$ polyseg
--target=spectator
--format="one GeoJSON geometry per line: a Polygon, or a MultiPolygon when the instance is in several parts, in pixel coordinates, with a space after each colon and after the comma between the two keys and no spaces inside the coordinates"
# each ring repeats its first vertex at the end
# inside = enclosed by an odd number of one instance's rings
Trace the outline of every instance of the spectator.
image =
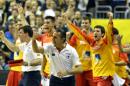
{"type": "Polygon", "coordinates": [[[90,0],[79,0],[78,7],[79,10],[82,11],[86,11],[87,9],[86,8],[88,4],[88,1],[90,0]]]}
{"type": "Polygon", "coordinates": [[[76,26],[80,27],[81,23],[81,12],[80,11],[76,11],[74,15],[74,17],[72,21],[72,24],[73,22],[76,26]]]}

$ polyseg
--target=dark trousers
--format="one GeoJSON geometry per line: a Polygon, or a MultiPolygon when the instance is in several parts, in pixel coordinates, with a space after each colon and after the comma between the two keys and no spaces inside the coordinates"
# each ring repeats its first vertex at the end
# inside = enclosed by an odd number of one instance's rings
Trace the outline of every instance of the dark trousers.
{"type": "Polygon", "coordinates": [[[67,77],[61,78],[56,77],[52,75],[51,74],[50,82],[50,86],[75,86],[75,80],[74,76],[67,77]]]}
{"type": "Polygon", "coordinates": [[[23,75],[23,76],[19,84],[19,86],[40,86],[41,80],[41,76],[40,71],[32,71],[28,72],[24,72],[23,75]]]}

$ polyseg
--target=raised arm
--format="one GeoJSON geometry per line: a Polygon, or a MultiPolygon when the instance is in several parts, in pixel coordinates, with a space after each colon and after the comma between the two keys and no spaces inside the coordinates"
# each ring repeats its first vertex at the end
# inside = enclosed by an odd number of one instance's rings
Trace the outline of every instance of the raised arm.
{"type": "Polygon", "coordinates": [[[89,43],[92,42],[92,39],[84,33],[82,32],[80,28],[75,25],[71,22],[71,18],[74,14],[74,10],[75,6],[74,4],[76,4],[72,1],[74,0],[70,0],[70,2],[68,8],[66,12],[62,14],[62,16],[66,25],[67,25],[68,29],[72,31],[80,40],[83,40],[87,42],[85,43],[89,43]]]}
{"type": "Polygon", "coordinates": [[[82,32],[80,28],[72,23],[68,18],[67,14],[65,12],[62,16],[64,20],[67,25],[68,29],[69,29],[81,40],[83,40],[87,43],[91,43],[93,41],[91,37],[89,36],[91,35],[86,35],[86,34],[82,32]]]}
{"type": "Polygon", "coordinates": [[[108,25],[106,31],[106,36],[109,42],[112,43],[112,35],[113,23],[113,13],[112,12],[108,12],[107,14],[109,18],[109,20],[108,25]]]}
{"type": "Polygon", "coordinates": [[[3,31],[0,31],[0,37],[2,40],[6,45],[12,52],[18,52],[19,50],[20,49],[16,46],[14,45],[16,44],[11,43],[5,36],[3,31]]]}
{"type": "Polygon", "coordinates": [[[117,39],[119,48],[121,52],[130,53],[130,48],[129,47],[125,48],[122,47],[122,42],[121,41],[123,36],[119,35],[118,34],[117,39]]]}
{"type": "Polygon", "coordinates": [[[68,8],[66,12],[65,12],[68,18],[71,19],[74,14],[75,10],[74,11],[75,7],[75,1],[73,0],[69,0],[68,8]]]}
{"type": "Polygon", "coordinates": [[[35,53],[39,53],[44,54],[44,48],[40,47],[39,48],[36,42],[36,39],[34,37],[32,41],[32,46],[33,50],[35,53]]]}
{"type": "Polygon", "coordinates": [[[21,5],[17,5],[18,7],[17,6],[18,10],[18,11],[20,18],[22,21],[23,26],[25,25],[29,25],[28,24],[24,15],[24,11],[25,12],[22,6],[21,5]]]}

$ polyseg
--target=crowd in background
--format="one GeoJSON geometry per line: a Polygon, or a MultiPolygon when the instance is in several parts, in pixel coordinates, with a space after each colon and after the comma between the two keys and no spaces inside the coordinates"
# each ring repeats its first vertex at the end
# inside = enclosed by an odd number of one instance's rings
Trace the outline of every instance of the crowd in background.
{"type": "MultiPolygon", "coordinates": [[[[10,42],[15,43],[18,36],[17,31],[18,33],[19,28],[25,25],[29,25],[32,27],[33,31],[37,33],[38,34],[44,34],[46,31],[46,29],[43,29],[44,18],[48,15],[48,16],[52,16],[55,17],[56,23],[56,28],[61,28],[65,30],[68,35],[69,33],[67,40],[69,40],[73,34],[67,27],[65,24],[63,17],[63,13],[68,11],[68,8],[70,8],[70,10],[73,10],[70,15],[74,15],[70,17],[68,14],[70,20],[77,26],[81,27],[81,22],[83,18],[84,17],[88,16],[88,19],[94,18],[94,16],[93,17],[90,15],[85,14],[85,12],[90,12],[94,15],[95,13],[95,9],[97,4],[97,0],[0,0],[0,30],[4,31],[5,35],[5,36],[10,42]],[[72,6],[69,6],[70,2],[72,6]],[[49,11],[49,15],[48,13],[49,11]]],[[[14,52],[12,52],[0,39],[0,70],[9,70],[10,68],[8,64],[8,61],[14,60],[14,52]]],[[[115,6],[120,5],[125,5],[129,7],[130,5],[130,0],[101,0],[104,1],[102,4],[109,5],[114,9],[115,6]]],[[[90,22],[91,24],[91,21],[90,22]]]]}
{"type": "MultiPolygon", "coordinates": [[[[53,12],[54,10],[56,14],[53,16],[56,16],[57,20],[57,27],[59,24],[59,26],[63,24],[63,21],[61,17],[61,13],[66,11],[68,7],[69,1],[70,0],[15,0],[0,0],[0,30],[4,30],[5,32],[9,31],[9,25],[11,26],[15,26],[17,22],[17,25],[20,25],[20,23],[19,21],[21,20],[19,16],[19,11],[18,4],[22,6],[24,9],[24,16],[27,21],[33,28],[37,30],[37,29],[41,27],[43,23],[43,19],[45,10],[49,9],[53,9],[53,12]],[[13,19],[14,23],[10,23],[13,19]]],[[[81,20],[82,15],[83,16],[87,16],[82,12],[90,12],[94,13],[96,5],[96,0],[75,0],[75,14],[71,19],[75,24],[76,22],[79,27],[81,20]]],[[[13,57],[12,52],[0,41],[0,65],[1,63],[0,69],[7,70],[9,69],[7,63],[8,61],[13,59],[13,57]]],[[[130,0],[100,0],[103,1],[102,5],[111,5],[113,7],[119,5],[129,5],[130,0]]],[[[13,38],[11,37],[9,37],[7,38],[13,41],[13,38]]],[[[41,33],[40,29],[38,32],[41,33]]]]}

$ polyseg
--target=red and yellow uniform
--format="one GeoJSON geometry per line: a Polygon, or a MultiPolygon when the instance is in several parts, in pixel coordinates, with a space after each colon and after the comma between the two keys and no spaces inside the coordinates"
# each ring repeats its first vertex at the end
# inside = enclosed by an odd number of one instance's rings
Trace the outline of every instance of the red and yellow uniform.
{"type": "MultiPolygon", "coordinates": [[[[49,33],[45,33],[43,34],[36,39],[39,41],[41,41],[43,46],[47,43],[51,43],[52,41],[52,37],[49,33]]],[[[44,76],[48,77],[48,76],[50,73],[50,65],[49,60],[46,54],[45,56],[47,60],[47,62],[45,68],[43,72],[44,72],[44,76]]]]}
{"type": "MultiPolygon", "coordinates": [[[[16,51],[14,54],[14,62],[17,60],[18,61],[19,59],[19,63],[14,63],[13,62],[13,66],[11,66],[8,76],[6,84],[6,86],[18,86],[20,79],[21,81],[22,71],[22,66],[20,65],[22,65],[20,61],[22,60],[23,52],[20,51],[17,55],[16,51]]],[[[20,42],[16,42],[16,45],[20,44],[18,43],[20,42]]]]}
{"type": "Polygon", "coordinates": [[[90,55],[90,45],[83,40],[81,40],[75,35],[73,35],[69,42],[71,46],[72,46],[76,49],[79,56],[80,60],[82,64],[82,67],[84,71],[83,73],[79,74],[76,75],[76,86],[95,86],[95,85],[93,81],[92,70],[92,63],[90,55]]]}
{"type": "Polygon", "coordinates": [[[112,32],[113,24],[111,23],[109,23],[107,29],[105,36],[97,42],[90,40],[91,45],[92,59],[93,73],[94,79],[97,84],[97,86],[111,86],[112,82],[111,84],[111,77],[114,75],[115,71],[115,67],[113,58],[112,45],[112,32]],[[95,48],[99,47],[98,48],[98,49],[95,48]]]}
{"type": "MultiPolygon", "coordinates": [[[[88,71],[86,70],[91,70],[92,68],[91,69],[92,65],[91,67],[91,61],[86,61],[88,62],[82,60],[85,58],[85,52],[87,55],[88,53],[90,57],[90,47],[87,43],[82,40],[78,39],[79,38],[75,35],[73,35],[69,42],[71,46],[73,46],[76,50],[78,54],[83,67],[83,70],[88,71]]],[[[87,57],[86,56],[86,58],[87,58],[87,57]]]]}
{"type": "Polygon", "coordinates": [[[37,38],[37,40],[42,42],[42,45],[44,45],[44,43],[48,43],[52,42],[52,37],[49,33],[45,33],[41,35],[37,38]]]}
{"type": "Polygon", "coordinates": [[[111,86],[111,79],[110,77],[114,75],[115,71],[115,67],[113,59],[112,44],[112,33],[113,23],[109,23],[107,29],[105,36],[97,42],[96,40],[95,42],[93,38],[86,35],[81,32],[79,28],[75,27],[73,24],[69,23],[67,24],[70,29],[74,31],[72,32],[78,32],[78,34],[80,37],[81,38],[90,44],[91,47],[90,47],[92,58],[92,66],[94,81],[95,81],[97,85],[94,86],[111,86]]]}
{"type": "MultiPolygon", "coordinates": [[[[123,61],[124,62],[128,63],[128,57],[126,53],[121,53],[117,44],[113,44],[113,51],[114,61],[117,62],[123,61]]],[[[128,74],[126,70],[126,66],[115,66],[115,70],[118,75],[122,78],[126,79],[127,81],[128,74]]],[[[127,83],[126,82],[126,84],[127,84],[127,83]]]]}

